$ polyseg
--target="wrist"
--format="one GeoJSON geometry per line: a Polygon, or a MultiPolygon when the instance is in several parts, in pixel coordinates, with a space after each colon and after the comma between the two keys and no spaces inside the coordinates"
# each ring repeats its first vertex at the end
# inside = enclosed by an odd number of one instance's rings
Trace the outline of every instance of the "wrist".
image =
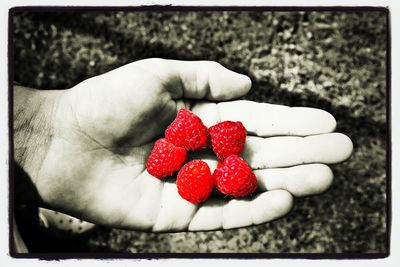
{"type": "Polygon", "coordinates": [[[52,140],[54,132],[54,116],[58,106],[62,91],[48,90],[37,90],[15,85],[13,92],[14,101],[13,102],[13,125],[14,133],[13,137],[14,149],[14,161],[16,165],[14,170],[15,188],[16,199],[24,201],[33,197],[27,192],[35,192],[34,185],[52,140]],[[25,177],[21,177],[21,172],[23,172],[25,177]]]}

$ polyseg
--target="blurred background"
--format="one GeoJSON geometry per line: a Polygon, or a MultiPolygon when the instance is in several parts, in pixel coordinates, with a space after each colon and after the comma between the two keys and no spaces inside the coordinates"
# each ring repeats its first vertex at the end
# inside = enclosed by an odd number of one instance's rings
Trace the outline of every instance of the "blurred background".
{"type": "Polygon", "coordinates": [[[387,17],[384,11],[320,11],[314,12],[287,11],[283,12],[261,11],[124,11],[102,12],[65,10],[61,12],[16,12],[13,19],[14,80],[26,86],[43,89],[63,89],[71,87],[83,80],[136,60],[151,57],[158,57],[187,60],[215,60],[227,67],[250,76],[253,82],[252,90],[243,99],[295,106],[306,106],[324,109],[333,114],[338,122],[337,131],[349,135],[354,144],[354,152],[350,160],[332,167],[335,175],[332,187],[324,195],[296,199],[294,208],[287,217],[267,224],[240,229],[209,232],[158,234],[113,229],[101,227],[89,234],[73,238],[56,238],[40,231],[30,234],[27,242],[31,252],[129,252],[133,253],[228,252],[277,253],[383,253],[388,251],[386,158],[387,116],[386,112],[387,78],[387,17]]]}

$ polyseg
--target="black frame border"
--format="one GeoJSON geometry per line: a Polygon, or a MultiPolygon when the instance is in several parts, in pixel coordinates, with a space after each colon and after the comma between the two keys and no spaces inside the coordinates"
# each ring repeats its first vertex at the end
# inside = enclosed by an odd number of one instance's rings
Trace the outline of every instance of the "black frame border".
{"type": "Polygon", "coordinates": [[[83,259],[141,259],[145,260],[158,259],[243,259],[311,259],[315,260],[322,259],[336,259],[340,260],[353,259],[377,259],[390,257],[390,247],[392,219],[392,208],[391,203],[392,199],[391,170],[392,163],[391,114],[391,28],[390,11],[388,7],[370,6],[184,6],[162,5],[145,5],[141,6],[19,6],[10,8],[8,14],[8,92],[9,114],[8,122],[9,128],[9,222],[10,229],[9,234],[9,255],[14,258],[30,258],[44,260],[83,259]],[[387,163],[386,176],[386,194],[387,198],[386,213],[387,243],[386,241],[387,252],[381,253],[267,253],[139,253],[135,254],[127,253],[105,253],[101,252],[85,253],[32,253],[22,254],[15,251],[13,240],[14,192],[14,166],[13,162],[14,154],[13,129],[13,87],[14,67],[13,54],[14,50],[13,35],[14,30],[13,17],[16,12],[57,12],[64,11],[68,12],[97,11],[111,12],[116,11],[129,11],[133,12],[156,11],[164,12],[171,11],[283,11],[325,11],[345,12],[366,11],[382,12],[386,15],[387,23],[386,82],[386,159],[387,163]]]}

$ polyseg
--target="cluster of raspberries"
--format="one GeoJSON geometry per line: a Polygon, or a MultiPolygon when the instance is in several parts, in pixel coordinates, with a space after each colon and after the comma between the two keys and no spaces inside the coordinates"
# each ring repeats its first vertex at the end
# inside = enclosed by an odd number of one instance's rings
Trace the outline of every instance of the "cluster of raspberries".
{"type": "Polygon", "coordinates": [[[244,147],[246,139],[246,130],[241,122],[224,121],[209,128],[206,127],[198,116],[186,109],[180,109],[175,119],[168,127],[165,132],[165,137],[156,141],[147,161],[146,165],[148,172],[156,178],[163,179],[177,171],[178,171],[176,184],[181,197],[192,203],[200,203],[208,199],[212,191],[214,185],[221,193],[235,197],[242,197],[255,191],[257,187],[257,180],[255,175],[244,159],[239,157],[244,147]],[[218,166],[212,174],[207,163],[201,160],[193,160],[187,163],[182,167],[186,159],[187,151],[193,151],[203,149],[210,146],[218,158],[218,166]]]}

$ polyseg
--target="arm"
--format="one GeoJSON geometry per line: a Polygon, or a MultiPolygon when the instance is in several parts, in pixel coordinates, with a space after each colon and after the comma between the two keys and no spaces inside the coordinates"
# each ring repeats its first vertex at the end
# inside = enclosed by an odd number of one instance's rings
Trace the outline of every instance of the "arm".
{"type": "Polygon", "coordinates": [[[34,186],[36,177],[37,177],[48,149],[52,140],[53,132],[53,125],[52,121],[54,111],[57,107],[58,101],[63,91],[54,91],[38,90],[16,85],[15,84],[13,92],[13,120],[14,168],[15,202],[25,204],[32,203],[38,203],[39,200],[34,186]]]}

